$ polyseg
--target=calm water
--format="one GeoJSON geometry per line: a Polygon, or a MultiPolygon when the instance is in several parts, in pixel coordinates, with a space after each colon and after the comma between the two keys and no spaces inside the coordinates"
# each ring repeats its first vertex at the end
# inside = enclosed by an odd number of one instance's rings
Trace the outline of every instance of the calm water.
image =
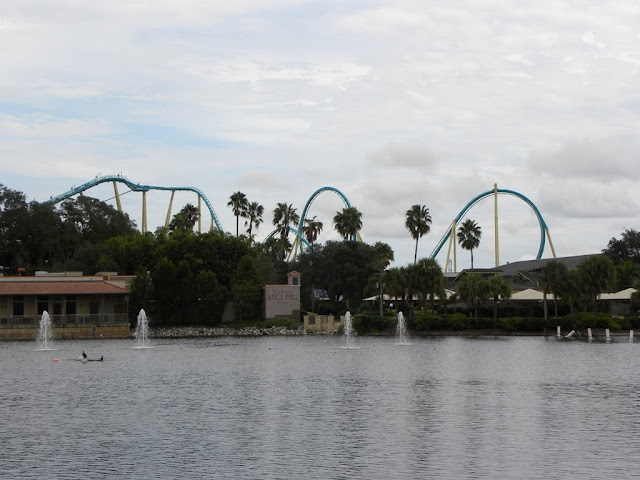
{"type": "Polygon", "coordinates": [[[55,351],[35,351],[36,343],[0,342],[0,477],[15,479],[211,478],[306,479],[502,478],[506,479],[629,478],[640,477],[640,344],[617,341],[607,344],[537,338],[472,339],[464,338],[413,339],[413,345],[397,346],[392,338],[359,338],[355,349],[345,349],[339,337],[264,337],[150,341],[154,348],[137,350],[133,340],[54,341],[55,351]],[[84,349],[91,359],[104,355],[104,362],[82,363],[76,360],[84,349]]]}

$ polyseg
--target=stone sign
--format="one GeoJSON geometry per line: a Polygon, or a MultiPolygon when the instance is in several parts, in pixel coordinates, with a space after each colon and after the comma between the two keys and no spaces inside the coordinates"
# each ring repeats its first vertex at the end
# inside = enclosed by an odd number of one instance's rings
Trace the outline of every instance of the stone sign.
{"type": "Polygon", "coordinates": [[[300,285],[265,285],[265,318],[269,319],[279,317],[286,317],[299,319],[300,309],[300,285]]]}

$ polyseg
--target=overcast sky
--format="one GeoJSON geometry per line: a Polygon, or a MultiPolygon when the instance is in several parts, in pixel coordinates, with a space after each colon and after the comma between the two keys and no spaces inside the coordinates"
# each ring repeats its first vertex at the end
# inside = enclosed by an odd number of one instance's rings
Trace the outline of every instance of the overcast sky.
{"type": "MultiPolygon", "coordinates": [[[[418,257],[428,257],[459,211],[475,196],[497,187],[519,192],[536,204],[548,226],[557,256],[599,252],[626,228],[640,229],[639,193],[640,177],[640,4],[635,0],[599,1],[448,1],[159,0],[5,0],[0,17],[0,184],[24,192],[29,200],[44,201],[101,175],[120,173],[138,184],[194,187],[206,193],[225,231],[235,232],[235,220],[226,201],[237,190],[265,206],[265,222],[257,232],[260,241],[272,230],[272,212],[278,202],[292,203],[300,214],[310,196],[323,185],[338,188],[363,214],[363,240],[388,242],[395,251],[395,266],[412,262],[414,243],[404,225],[406,210],[416,203],[428,206],[433,220],[430,233],[420,240],[418,257]]],[[[500,264],[536,257],[541,231],[532,210],[517,197],[499,196],[500,264]]],[[[484,233],[474,261],[476,268],[494,265],[493,199],[481,201],[466,214],[480,225],[484,233]]],[[[325,223],[319,241],[337,238],[331,219],[344,205],[337,196],[326,192],[318,197],[308,212],[325,223]]],[[[170,195],[152,191],[148,196],[149,230],[164,223],[170,195]]],[[[142,197],[138,192],[123,195],[124,208],[140,227],[142,197]]],[[[113,186],[106,184],[86,194],[112,202],[113,186]]],[[[195,194],[176,194],[173,214],[187,202],[198,203],[195,194]]],[[[469,253],[458,250],[458,269],[469,267],[469,253]]],[[[447,248],[437,258],[444,267],[447,248]]],[[[547,245],[543,258],[553,256],[547,245]]]]}

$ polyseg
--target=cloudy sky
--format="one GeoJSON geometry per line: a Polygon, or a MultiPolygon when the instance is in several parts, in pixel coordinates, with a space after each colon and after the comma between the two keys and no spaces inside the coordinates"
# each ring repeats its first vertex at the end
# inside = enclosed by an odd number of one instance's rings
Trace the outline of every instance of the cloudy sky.
{"type": "MultiPolygon", "coordinates": [[[[532,200],[546,221],[557,256],[599,252],[626,228],[640,229],[639,192],[640,114],[640,5],[636,0],[511,2],[494,0],[445,1],[239,0],[137,0],[6,0],[0,18],[0,183],[25,193],[29,200],[43,201],[101,175],[120,173],[136,183],[163,186],[192,186],[205,192],[225,230],[235,232],[235,220],[226,202],[237,190],[265,206],[265,222],[258,230],[259,241],[272,230],[272,212],[278,202],[292,203],[301,212],[310,195],[325,185],[340,189],[363,214],[363,240],[391,244],[398,266],[413,261],[413,242],[404,226],[406,209],[417,203],[428,206],[433,220],[430,233],[420,240],[419,257],[428,256],[461,209],[477,195],[497,187],[516,191],[532,200]]],[[[500,263],[536,257],[540,241],[538,221],[527,204],[514,196],[499,196],[500,263]]],[[[482,245],[475,254],[476,267],[494,266],[493,200],[485,199],[467,213],[483,228],[482,245]]],[[[330,224],[343,203],[335,194],[320,194],[309,210],[326,225],[319,241],[338,238],[330,224]]],[[[149,230],[164,223],[169,195],[163,191],[148,194],[149,230]]],[[[123,195],[124,210],[140,225],[142,196],[136,192],[123,195]]],[[[108,184],[89,190],[87,194],[113,203],[113,186],[108,184]]],[[[173,213],[187,202],[197,203],[195,194],[176,194],[173,213]]],[[[469,253],[458,251],[458,269],[469,267],[469,253]]],[[[437,258],[444,265],[446,247],[437,258]]],[[[548,246],[543,257],[553,256],[548,246]]]]}

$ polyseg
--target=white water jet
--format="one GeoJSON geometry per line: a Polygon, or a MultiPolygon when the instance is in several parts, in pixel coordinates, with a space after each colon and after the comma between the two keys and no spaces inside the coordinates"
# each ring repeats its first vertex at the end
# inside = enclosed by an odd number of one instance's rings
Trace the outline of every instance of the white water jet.
{"type": "Polygon", "coordinates": [[[353,330],[350,312],[346,312],[345,316],[344,331],[343,335],[346,341],[346,347],[344,348],[352,348],[352,344],[351,346],[352,340],[353,330]]]}
{"type": "Polygon", "coordinates": [[[399,312],[397,316],[396,339],[396,345],[409,345],[409,342],[407,340],[407,331],[406,322],[403,313],[399,312]]]}
{"type": "Polygon", "coordinates": [[[136,348],[148,348],[147,339],[149,331],[148,322],[145,310],[141,309],[137,317],[137,322],[136,329],[134,335],[137,343],[136,348]]]}
{"type": "Polygon", "coordinates": [[[39,347],[39,350],[53,350],[52,346],[53,336],[53,329],[51,320],[49,315],[47,311],[43,311],[40,322],[39,329],[39,334],[37,338],[37,343],[39,347]]]}

